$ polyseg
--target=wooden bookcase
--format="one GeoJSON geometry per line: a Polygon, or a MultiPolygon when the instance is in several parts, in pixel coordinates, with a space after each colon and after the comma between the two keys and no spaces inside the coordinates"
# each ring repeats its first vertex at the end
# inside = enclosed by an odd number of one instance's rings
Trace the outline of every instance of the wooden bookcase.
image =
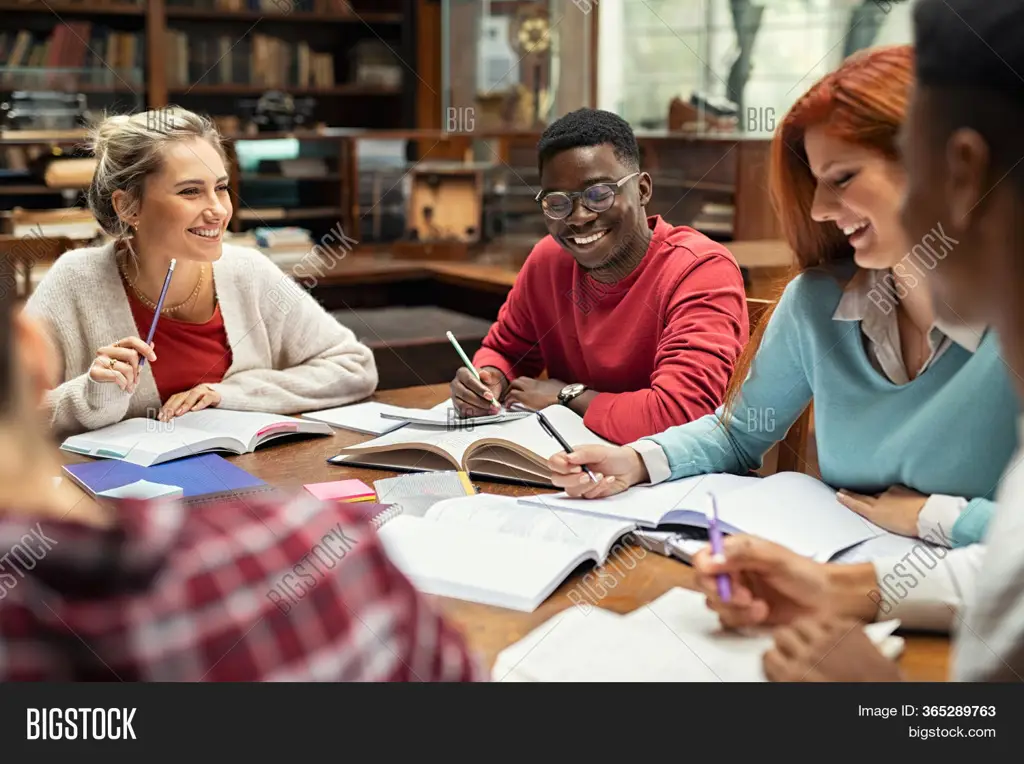
{"type": "MultiPolygon", "coordinates": [[[[133,63],[141,63],[137,81],[122,76],[107,82],[65,71],[48,79],[45,72],[62,60],[62,50],[48,50],[40,79],[24,71],[25,56],[19,57],[19,72],[3,74],[3,65],[10,57],[0,51],[0,99],[15,89],[41,89],[49,82],[99,97],[122,91],[139,97],[144,107],[157,108],[172,103],[214,115],[238,113],[237,102],[277,88],[293,96],[315,98],[314,120],[335,126],[411,129],[416,126],[417,79],[409,64],[416,61],[416,0],[139,0],[0,0],[3,30],[12,40],[20,30],[33,31],[37,40],[75,23],[90,24],[87,29],[136,34],[133,63]],[[397,57],[403,76],[398,84],[357,83],[350,55],[357,43],[383,43],[397,57]],[[327,82],[299,81],[301,47],[333,57],[327,82]],[[182,79],[170,71],[181,51],[176,36],[183,32],[188,49],[182,79]],[[276,78],[282,70],[281,48],[287,51],[291,77],[286,83],[276,78]],[[241,65],[237,75],[226,81],[232,63],[241,65]],[[278,47],[267,48],[266,39],[280,40],[278,47]],[[253,76],[248,79],[241,76],[243,67],[253,76]]],[[[66,36],[72,60],[89,61],[97,38],[81,40],[80,27],[66,36]]],[[[100,50],[103,67],[123,59],[100,50]]]]}
{"type": "MultiPolygon", "coordinates": [[[[127,113],[174,104],[230,122],[249,111],[261,94],[274,90],[314,102],[308,123],[362,130],[414,130],[418,122],[418,92],[424,88],[413,67],[425,51],[417,51],[418,0],[86,0],[0,0],[0,103],[17,90],[55,90],[85,93],[91,112],[127,113]],[[353,51],[368,42],[393,57],[401,76],[395,81],[358,79],[353,51]],[[316,54],[330,58],[317,72],[316,54]]],[[[239,231],[257,225],[335,226],[348,204],[345,148],[339,142],[336,166],[325,176],[301,180],[303,202],[283,218],[261,220],[246,208],[244,194],[232,228],[239,231]]],[[[72,188],[63,193],[33,180],[0,179],[0,210],[54,208],[83,203],[72,188]]],[[[79,142],[73,139],[46,141],[0,135],[0,152],[18,146],[30,164],[37,155],[72,151],[79,142]]],[[[240,172],[236,164],[232,169],[233,191],[272,187],[273,179],[240,172]]],[[[13,164],[0,155],[0,169],[13,164]]]]}

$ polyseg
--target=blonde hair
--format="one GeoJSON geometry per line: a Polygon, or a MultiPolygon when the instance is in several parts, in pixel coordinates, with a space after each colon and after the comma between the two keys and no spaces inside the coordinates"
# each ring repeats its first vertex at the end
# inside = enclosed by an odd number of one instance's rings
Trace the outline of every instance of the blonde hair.
{"type": "Polygon", "coordinates": [[[147,176],[162,169],[163,150],[172,142],[199,138],[208,141],[217,151],[226,165],[227,161],[220,134],[210,119],[176,106],[168,106],[131,115],[108,116],[91,130],[90,147],[97,161],[95,172],[87,194],[89,208],[104,231],[115,238],[126,239],[131,233],[131,226],[116,211],[112,199],[115,191],[122,191],[126,197],[121,212],[125,219],[136,215],[142,199],[143,182],[147,176]]]}

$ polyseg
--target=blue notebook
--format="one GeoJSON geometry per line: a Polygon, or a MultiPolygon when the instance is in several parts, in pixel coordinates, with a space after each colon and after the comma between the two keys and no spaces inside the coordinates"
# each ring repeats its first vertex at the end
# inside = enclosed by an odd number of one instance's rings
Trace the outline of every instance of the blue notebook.
{"type": "Polygon", "coordinates": [[[182,501],[190,504],[274,490],[271,486],[216,454],[202,454],[146,467],[118,460],[102,460],[64,466],[63,470],[73,481],[95,498],[101,492],[121,487],[143,480],[153,483],[180,487],[183,492],[182,501]]]}

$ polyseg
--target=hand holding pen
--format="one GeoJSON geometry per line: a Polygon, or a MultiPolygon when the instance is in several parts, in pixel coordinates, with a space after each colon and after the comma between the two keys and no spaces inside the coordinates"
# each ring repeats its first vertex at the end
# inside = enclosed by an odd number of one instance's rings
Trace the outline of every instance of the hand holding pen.
{"type": "MultiPolygon", "coordinates": [[[[717,500],[712,492],[709,496],[712,508],[712,514],[709,520],[709,537],[712,551],[717,562],[724,561],[723,537],[719,524],[717,500]]],[[[724,603],[729,603],[731,599],[731,586],[728,574],[720,573],[716,577],[718,595],[724,603]]]]}
{"type": "MultiPolygon", "coordinates": [[[[537,415],[542,427],[549,435],[555,439],[567,454],[572,454],[573,450],[561,435],[555,429],[542,412],[538,411],[537,415]]],[[[582,465],[582,469],[590,478],[592,482],[596,484],[600,482],[591,470],[586,465],[582,465]]]]}
{"type": "Polygon", "coordinates": [[[120,389],[131,394],[137,387],[145,361],[155,362],[157,358],[153,346],[153,340],[158,322],[176,264],[176,260],[171,259],[146,342],[135,336],[125,337],[109,346],[102,347],[98,351],[89,372],[90,379],[97,382],[117,384],[120,389]]]}
{"type": "Polygon", "coordinates": [[[485,368],[477,370],[450,330],[447,336],[463,363],[463,367],[459,368],[450,386],[452,402],[462,417],[470,417],[496,414],[501,412],[500,396],[504,387],[504,377],[497,369],[485,368]]]}

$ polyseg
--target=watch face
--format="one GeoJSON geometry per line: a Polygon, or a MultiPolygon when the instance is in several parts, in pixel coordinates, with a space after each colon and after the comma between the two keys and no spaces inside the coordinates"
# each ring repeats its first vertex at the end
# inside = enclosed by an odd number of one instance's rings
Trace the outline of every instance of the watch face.
{"type": "Polygon", "coordinates": [[[560,394],[560,397],[566,397],[578,395],[586,388],[582,383],[574,383],[563,388],[560,394]]]}

